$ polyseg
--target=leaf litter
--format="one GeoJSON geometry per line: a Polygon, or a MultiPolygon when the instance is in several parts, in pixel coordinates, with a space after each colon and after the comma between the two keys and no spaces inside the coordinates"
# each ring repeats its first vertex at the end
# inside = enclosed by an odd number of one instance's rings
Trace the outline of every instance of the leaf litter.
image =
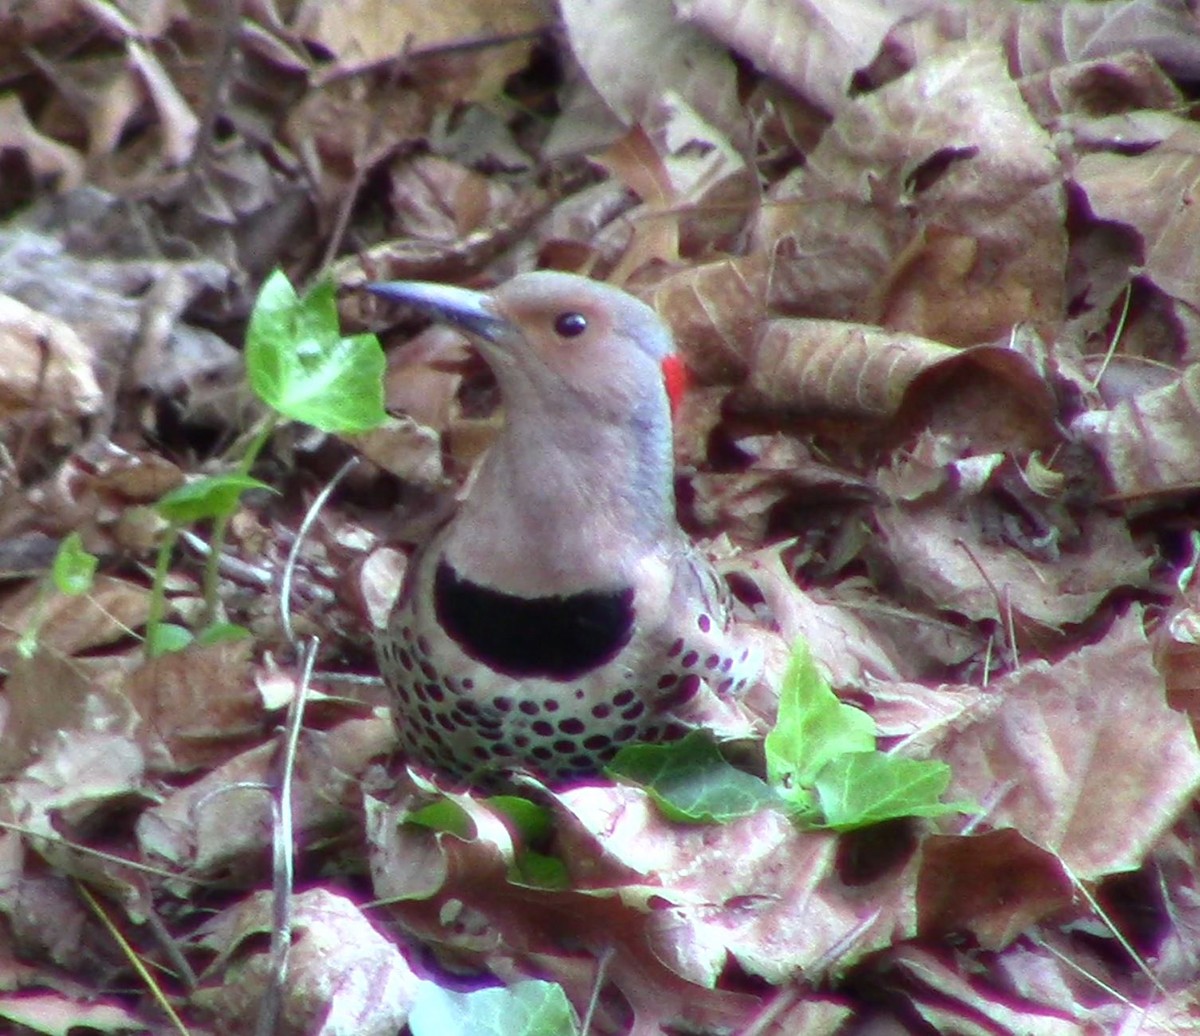
{"type": "MultiPolygon", "coordinates": [[[[169,1031],[167,1003],[192,1033],[243,1031],[274,981],[278,1033],[423,1031],[466,1018],[469,1031],[589,1033],[1186,1032],[1196,1027],[1198,850],[1196,413],[1200,286],[1194,263],[1197,134],[1189,120],[1200,63],[1194,12],[1165,0],[974,5],[674,2],[423,4],[41,6],[0,16],[7,93],[0,100],[0,802],[2,1017],[26,1031],[169,1031]],[[412,545],[447,511],[497,426],[495,384],[454,335],[405,326],[388,331],[387,424],[355,436],[288,425],[276,431],[253,473],[277,493],[242,496],[218,543],[219,612],[250,635],[146,659],[142,646],[163,525],[150,504],[222,465],[263,413],[246,388],[241,350],[254,297],[275,267],[300,285],[330,272],[347,335],[383,330],[359,288],[367,279],[426,278],[483,287],[540,264],[616,281],[653,303],[672,326],[695,382],[676,419],[679,514],[718,559],[775,675],[724,726],[758,732],[729,757],[757,774],[791,644],[801,636],[842,701],[869,716],[885,760],[949,766],[945,799],[972,812],[896,817],[840,833],[803,827],[774,805],[716,823],[670,820],[645,788],[603,780],[557,793],[531,783],[526,808],[442,789],[394,758],[395,734],[368,643],[412,545]],[[282,707],[307,693],[292,778],[295,877],[289,979],[279,988],[264,943],[278,924],[270,858],[282,707]],[[320,638],[321,673],[304,681],[276,596],[304,512],[345,459],[365,455],[315,521],[292,564],[291,628],[320,638]],[[50,564],[69,533],[101,564],[76,597],[54,590],[50,564]]],[[[207,535],[203,523],[160,572],[172,626],[202,622],[207,535]]],[[[825,790],[862,791],[861,761],[848,756],[825,790]]]]}

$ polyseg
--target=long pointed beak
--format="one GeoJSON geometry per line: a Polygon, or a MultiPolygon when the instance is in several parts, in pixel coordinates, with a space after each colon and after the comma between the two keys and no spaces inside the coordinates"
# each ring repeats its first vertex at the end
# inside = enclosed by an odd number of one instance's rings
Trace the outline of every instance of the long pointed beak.
{"type": "Polygon", "coordinates": [[[453,325],[494,343],[512,328],[510,323],[497,313],[489,295],[459,287],[428,282],[406,281],[372,283],[365,285],[367,290],[385,299],[409,305],[439,320],[453,325]]]}

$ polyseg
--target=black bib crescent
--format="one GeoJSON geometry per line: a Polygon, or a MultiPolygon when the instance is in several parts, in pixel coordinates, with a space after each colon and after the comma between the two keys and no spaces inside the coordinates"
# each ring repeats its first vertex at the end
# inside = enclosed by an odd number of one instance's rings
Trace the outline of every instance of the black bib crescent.
{"type": "Polygon", "coordinates": [[[498,591],[462,578],[446,560],[439,561],[434,580],[434,603],[437,620],[466,655],[511,677],[538,677],[562,681],[573,680],[612,660],[632,637],[634,626],[634,592],[632,587],[610,591],[586,591],[571,595],[525,598],[498,591]]]}

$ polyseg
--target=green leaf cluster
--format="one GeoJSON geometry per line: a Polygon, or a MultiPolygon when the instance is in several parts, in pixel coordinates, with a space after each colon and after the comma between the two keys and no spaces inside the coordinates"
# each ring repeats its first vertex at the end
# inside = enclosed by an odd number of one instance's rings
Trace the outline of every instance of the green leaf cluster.
{"type": "Polygon", "coordinates": [[[492,987],[466,992],[445,989],[429,981],[422,985],[409,1016],[408,1024],[413,1036],[578,1036],[579,1024],[562,988],[554,983],[538,980],[527,980],[505,987],[492,987]]]}
{"type": "Polygon", "coordinates": [[[781,687],[778,720],[765,742],[767,778],[765,782],[730,765],[705,733],[694,732],[678,742],[662,745],[634,745],[621,750],[608,769],[612,776],[643,786],[669,819],[694,823],[727,822],[771,805],[783,807],[801,826],[846,831],[904,816],[930,817],[974,810],[970,805],[941,802],[952,776],[949,766],[941,761],[912,759],[877,750],[875,721],[864,711],[839,699],[819,670],[805,642],[796,645],[781,687]]]}
{"type": "MultiPolygon", "coordinates": [[[[218,565],[227,525],[248,490],[274,490],[248,473],[280,420],[298,420],[330,433],[355,433],[369,430],[384,422],[383,395],[384,354],[374,335],[341,336],[332,283],[321,283],[301,297],[282,272],[274,272],[263,285],[249,323],[245,352],[248,382],[270,411],[239,455],[232,459],[233,471],[194,480],[166,494],[156,503],[156,512],[168,524],[157,557],[145,641],[148,658],[179,650],[194,642],[204,644],[249,636],[244,628],[216,620],[218,565]],[[166,581],[173,552],[182,528],[203,521],[212,522],[204,585],[206,617],[199,635],[185,627],[163,621],[166,610],[166,581]]],[[[68,596],[88,592],[98,559],[83,549],[77,533],[63,540],[47,584],[68,596]]],[[[42,611],[40,607],[17,647],[29,657],[36,651],[42,611]]]]}

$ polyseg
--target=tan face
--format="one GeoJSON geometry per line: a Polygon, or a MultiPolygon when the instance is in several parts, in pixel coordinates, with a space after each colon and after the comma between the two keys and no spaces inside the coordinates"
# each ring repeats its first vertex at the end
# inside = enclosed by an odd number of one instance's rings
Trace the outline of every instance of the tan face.
{"type": "Polygon", "coordinates": [[[674,353],[668,332],[652,309],[621,290],[571,275],[545,272],[522,275],[498,289],[491,297],[490,308],[514,330],[495,338],[493,349],[484,348],[490,361],[543,392],[553,391],[555,379],[607,409],[622,409],[648,397],[661,398],[664,358],[674,353]]]}

